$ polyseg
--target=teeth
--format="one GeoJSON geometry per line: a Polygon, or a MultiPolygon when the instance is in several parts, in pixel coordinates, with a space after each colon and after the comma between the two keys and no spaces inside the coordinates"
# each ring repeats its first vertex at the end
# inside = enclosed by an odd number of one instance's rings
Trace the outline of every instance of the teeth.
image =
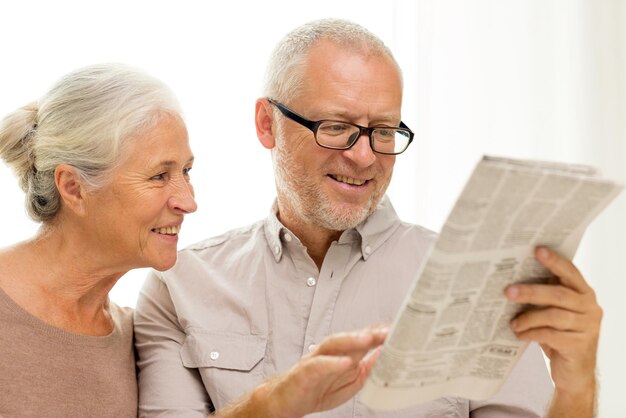
{"type": "Polygon", "coordinates": [[[180,230],[180,228],[176,226],[172,227],[163,227],[154,229],[154,231],[160,233],[158,234],[173,235],[177,235],[180,230]]]}
{"type": "Polygon", "coordinates": [[[339,176],[333,176],[336,180],[344,183],[351,184],[359,186],[364,184],[367,181],[363,180],[356,179],[349,177],[343,176],[337,175],[339,176]]]}

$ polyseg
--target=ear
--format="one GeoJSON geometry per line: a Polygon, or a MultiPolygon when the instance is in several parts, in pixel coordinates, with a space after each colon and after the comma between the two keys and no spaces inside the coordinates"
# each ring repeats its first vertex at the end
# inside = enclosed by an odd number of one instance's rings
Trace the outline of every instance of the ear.
{"type": "Polygon", "coordinates": [[[82,185],[81,179],[75,167],[65,164],[60,164],[55,169],[54,177],[56,186],[62,201],[67,208],[78,215],[84,215],[86,212],[84,189],[82,185]]]}
{"type": "Polygon", "coordinates": [[[257,136],[263,146],[268,149],[274,148],[275,144],[275,139],[273,131],[274,115],[271,106],[272,106],[267,99],[262,98],[256,101],[255,112],[255,121],[257,136]]]}

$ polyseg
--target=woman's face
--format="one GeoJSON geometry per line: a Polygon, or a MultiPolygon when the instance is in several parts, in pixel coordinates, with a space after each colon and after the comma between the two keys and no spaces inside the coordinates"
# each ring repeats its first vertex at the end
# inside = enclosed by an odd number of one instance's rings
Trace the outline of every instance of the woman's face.
{"type": "Polygon", "coordinates": [[[111,265],[126,270],[139,267],[152,267],[162,271],[173,266],[176,260],[178,235],[185,215],[194,212],[197,207],[189,175],[193,162],[193,156],[189,146],[186,127],[179,117],[169,116],[163,118],[153,130],[139,135],[128,143],[122,153],[123,163],[113,172],[111,183],[89,195],[87,199],[87,219],[90,225],[86,230],[95,246],[111,265]]]}

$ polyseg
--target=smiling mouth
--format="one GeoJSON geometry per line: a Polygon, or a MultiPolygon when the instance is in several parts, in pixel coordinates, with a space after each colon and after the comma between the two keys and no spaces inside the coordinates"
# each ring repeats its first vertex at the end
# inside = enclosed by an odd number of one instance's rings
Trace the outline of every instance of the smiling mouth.
{"type": "Polygon", "coordinates": [[[176,235],[178,234],[180,230],[180,226],[174,226],[170,227],[166,227],[156,228],[152,229],[152,232],[154,232],[158,234],[167,235],[176,235]]]}
{"type": "Polygon", "coordinates": [[[357,179],[345,176],[328,174],[330,177],[336,181],[347,184],[351,185],[360,186],[366,183],[369,180],[365,180],[357,179]]]}

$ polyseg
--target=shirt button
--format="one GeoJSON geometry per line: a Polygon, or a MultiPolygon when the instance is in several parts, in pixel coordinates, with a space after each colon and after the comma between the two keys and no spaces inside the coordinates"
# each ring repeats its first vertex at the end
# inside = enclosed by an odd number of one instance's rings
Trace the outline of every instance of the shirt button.
{"type": "Polygon", "coordinates": [[[316,345],[314,344],[310,344],[308,347],[308,351],[311,352],[316,348],[316,345]]]}
{"type": "Polygon", "coordinates": [[[292,238],[290,234],[286,233],[285,232],[284,237],[285,241],[287,242],[291,242],[292,238]]]}
{"type": "Polygon", "coordinates": [[[364,249],[365,254],[369,255],[369,253],[370,255],[372,250],[371,247],[369,245],[366,245],[364,249]]]}
{"type": "Polygon", "coordinates": [[[274,252],[277,256],[280,252],[280,248],[278,245],[274,247],[274,252]]]}
{"type": "Polygon", "coordinates": [[[218,351],[212,351],[210,354],[211,361],[212,360],[217,360],[219,358],[220,354],[218,351]]]}
{"type": "Polygon", "coordinates": [[[315,286],[316,284],[316,279],[314,277],[311,277],[307,278],[306,282],[309,287],[315,286]]]}

